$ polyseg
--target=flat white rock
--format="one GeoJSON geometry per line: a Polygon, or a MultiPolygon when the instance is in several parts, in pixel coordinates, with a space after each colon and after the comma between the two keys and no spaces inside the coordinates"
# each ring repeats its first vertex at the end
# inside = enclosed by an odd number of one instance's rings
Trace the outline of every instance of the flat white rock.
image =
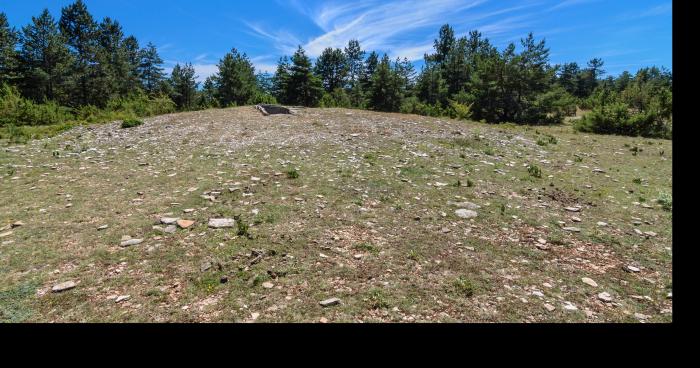
{"type": "Polygon", "coordinates": [[[212,228],[231,228],[235,226],[235,219],[222,218],[220,219],[210,219],[208,223],[208,226],[212,228]]]}
{"type": "Polygon", "coordinates": [[[468,219],[474,218],[478,216],[478,214],[476,211],[465,209],[459,209],[455,211],[455,215],[456,215],[461,218],[468,219]]]}

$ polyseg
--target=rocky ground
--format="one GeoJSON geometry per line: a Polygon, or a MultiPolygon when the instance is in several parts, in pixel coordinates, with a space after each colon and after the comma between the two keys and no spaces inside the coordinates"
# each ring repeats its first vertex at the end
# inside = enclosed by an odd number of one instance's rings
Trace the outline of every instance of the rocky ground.
{"type": "Polygon", "coordinates": [[[0,162],[0,321],[83,322],[668,322],[672,321],[671,141],[574,133],[569,125],[545,128],[492,125],[416,116],[341,109],[300,109],[296,115],[263,115],[251,106],[168,115],[145,119],[142,126],[121,130],[118,123],[76,128],[61,135],[22,146],[2,147],[0,162]]]}

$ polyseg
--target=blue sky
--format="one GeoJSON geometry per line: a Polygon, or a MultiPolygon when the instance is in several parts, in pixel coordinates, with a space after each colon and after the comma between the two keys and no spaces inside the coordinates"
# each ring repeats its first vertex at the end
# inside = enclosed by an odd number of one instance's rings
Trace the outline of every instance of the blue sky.
{"type": "MultiPolygon", "coordinates": [[[[511,42],[516,42],[532,30],[536,38],[546,38],[552,63],[575,61],[582,66],[593,57],[601,57],[609,74],[617,75],[624,70],[635,71],[641,67],[654,65],[672,68],[672,21],[671,0],[539,0],[517,1],[495,0],[358,0],[354,1],[284,0],[233,1],[225,0],[84,0],[93,16],[98,19],[109,16],[118,20],[127,34],[134,34],[144,46],[149,41],[156,44],[168,70],[176,63],[193,62],[201,81],[215,71],[217,61],[233,47],[247,53],[259,71],[273,71],[279,56],[292,54],[297,45],[302,45],[311,57],[315,57],[326,47],[344,47],[351,38],[359,39],[364,49],[388,53],[392,57],[407,57],[420,65],[424,52],[430,52],[440,26],[449,22],[459,36],[477,28],[501,49],[511,42]]],[[[68,0],[1,0],[0,11],[6,13],[12,25],[18,28],[47,8],[58,18],[62,7],[72,2],[68,0]]]]}

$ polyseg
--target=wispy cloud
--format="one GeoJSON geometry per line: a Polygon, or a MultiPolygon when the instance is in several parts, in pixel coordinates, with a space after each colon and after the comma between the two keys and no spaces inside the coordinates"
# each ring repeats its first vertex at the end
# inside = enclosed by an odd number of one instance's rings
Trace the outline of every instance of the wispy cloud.
{"type": "Polygon", "coordinates": [[[625,20],[629,20],[642,18],[663,15],[672,13],[672,6],[671,2],[666,4],[658,5],[640,12],[631,12],[623,14],[618,19],[625,20]]]}
{"type": "Polygon", "coordinates": [[[284,30],[268,31],[261,24],[243,21],[244,23],[249,29],[248,34],[261,38],[270,40],[274,42],[274,47],[279,51],[285,54],[290,54],[298,47],[296,46],[303,44],[295,35],[290,32],[284,30]]]}
{"type": "Polygon", "coordinates": [[[336,2],[326,3],[314,8],[296,1],[287,4],[305,16],[324,32],[303,42],[291,33],[283,30],[271,30],[258,23],[246,23],[251,33],[259,37],[274,41],[276,49],[286,54],[292,53],[298,45],[302,45],[310,57],[317,57],[326,47],[343,48],[352,39],[358,39],[365,49],[386,52],[393,57],[405,57],[411,60],[419,60],[432,49],[434,33],[439,26],[449,21],[460,33],[456,36],[463,36],[467,30],[478,28],[486,37],[514,36],[508,32],[522,31],[531,26],[537,13],[522,13],[525,9],[543,5],[540,0],[500,9],[491,7],[487,9],[482,7],[488,0],[405,0],[388,2],[377,0],[361,0],[350,2],[336,2]],[[495,20],[500,16],[518,12],[522,14],[495,20]],[[431,32],[431,38],[424,38],[427,30],[431,32]]]}
{"type": "Polygon", "coordinates": [[[552,11],[573,6],[594,2],[601,1],[599,0],[564,0],[553,6],[547,9],[547,11],[552,11]]]}

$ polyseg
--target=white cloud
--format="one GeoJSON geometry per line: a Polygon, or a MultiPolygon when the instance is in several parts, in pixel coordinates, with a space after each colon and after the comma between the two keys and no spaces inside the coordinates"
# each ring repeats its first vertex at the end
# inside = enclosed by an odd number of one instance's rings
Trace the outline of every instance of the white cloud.
{"type": "Polygon", "coordinates": [[[668,4],[659,5],[648,9],[641,12],[632,12],[626,13],[620,16],[620,20],[629,20],[642,18],[654,16],[658,16],[668,14],[672,12],[672,3],[666,3],[668,4]]]}
{"type": "Polygon", "coordinates": [[[358,39],[365,50],[374,50],[388,53],[392,58],[405,57],[413,61],[422,59],[424,54],[431,51],[438,27],[449,22],[458,32],[457,36],[464,36],[470,29],[479,29],[486,37],[503,36],[510,32],[526,32],[536,14],[528,13],[489,22],[489,18],[509,13],[518,12],[522,14],[522,10],[543,4],[538,1],[502,8],[479,9],[488,0],[403,0],[386,2],[378,0],[360,0],[351,2],[330,2],[314,8],[296,1],[287,4],[305,16],[324,32],[304,42],[289,32],[282,30],[271,30],[258,23],[246,23],[252,34],[273,41],[276,49],[283,54],[290,55],[296,50],[297,45],[301,45],[310,57],[318,57],[326,47],[344,48],[350,39],[358,39]],[[420,34],[420,38],[416,41],[416,34],[420,34]],[[429,31],[430,37],[424,37],[429,31]]]}
{"type": "Polygon", "coordinates": [[[552,11],[564,8],[587,3],[601,1],[599,0],[564,0],[566,1],[562,1],[556,5],[549,8],[547,11],[552,11]]]}

